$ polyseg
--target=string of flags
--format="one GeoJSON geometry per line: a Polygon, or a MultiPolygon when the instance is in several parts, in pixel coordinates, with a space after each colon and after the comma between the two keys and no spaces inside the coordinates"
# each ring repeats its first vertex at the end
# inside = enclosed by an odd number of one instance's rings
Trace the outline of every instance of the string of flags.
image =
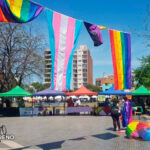
{"type": "Polygon", "coordinates": [[[18,23],[23,23],[31,21],[34,19],[43,11],[44,7],[43,7],[27,0],[0,0],[0,22],[18,23]]]}
{"type": "MultiPolygon", "coordinates": [[[[93,24],[83,21],[78,20],[56,12],[42,6],[36,3],[29,0],[0,0],[0,22],[13,23],[25,23],[31,21],[40,15],[40,14],[44,9],[46,12],[47,20],[49,32],[49,37],[52,61],[51,82],[52,80],[51,89],[63,91],[70,89],[70,85],[72,70],[72,65],[73,55],[76,48],[80,32],[83,23],[92,40],[95,46],[100,46],[103,42],[101,31],[107,29],[107,27],[93,24]]],[[[131,39],[130,34],[114,30],[109,30],[110,41],[111,45],[111,49],[113,65],[114,74],[115,88],[116,90],[129,89],[131,88],[131,39]]]]}

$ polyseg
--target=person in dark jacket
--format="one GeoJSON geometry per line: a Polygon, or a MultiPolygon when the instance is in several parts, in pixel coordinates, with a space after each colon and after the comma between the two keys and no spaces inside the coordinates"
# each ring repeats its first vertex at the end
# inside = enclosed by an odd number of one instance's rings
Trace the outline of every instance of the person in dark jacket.
{"type": "Polygon", "coordinates": [[[114,98],[113,103],[111,110],[111,115],[113,122],[114,130],[115,132],[118,126],[118,130],[120,130],[120,122],[119,118],[120,114],[120,110],[118,101],[115,99],[114,98]]]}

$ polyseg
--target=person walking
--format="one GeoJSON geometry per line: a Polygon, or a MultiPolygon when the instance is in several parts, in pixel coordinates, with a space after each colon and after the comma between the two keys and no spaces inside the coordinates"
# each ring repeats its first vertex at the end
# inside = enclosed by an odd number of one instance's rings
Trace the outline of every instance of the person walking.
{"type": "Polygon", "coordinates": [[[117,100],[118,99],[113,99],[113,104],[111,110],[111,115],[113,122],[114,130],[115,132],[118,126],[118,130],[120,130],[120,119],[119,121],[120,111],[119,104],[117,100]]]}

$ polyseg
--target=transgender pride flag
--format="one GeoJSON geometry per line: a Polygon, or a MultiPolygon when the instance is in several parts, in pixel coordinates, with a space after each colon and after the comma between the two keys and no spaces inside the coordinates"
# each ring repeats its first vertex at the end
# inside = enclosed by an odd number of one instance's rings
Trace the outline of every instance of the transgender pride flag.
{"type": "Polygon", "coordinates": [[[50,47],[51,51],[52,61],[51,81],[52,81],[51,85],[51,89],[62,91],[65,91],[66,89],[70,89],[70,83],[72,70],[72,66],[73,54],[77,45],[78,40],[81,28],[82,22],[73,18],[69,17],[59,13],[47,9],[46,11],[48,24],[49,30],[50,47]]]}

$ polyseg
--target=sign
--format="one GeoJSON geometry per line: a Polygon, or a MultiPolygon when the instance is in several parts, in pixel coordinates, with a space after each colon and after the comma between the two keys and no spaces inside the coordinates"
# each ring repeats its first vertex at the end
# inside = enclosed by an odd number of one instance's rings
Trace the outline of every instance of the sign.
{"type": "Polygon", "coordinates": [[[39,112],[39,108],[19,108],[20,116],[38,116],[39,112]]]}

